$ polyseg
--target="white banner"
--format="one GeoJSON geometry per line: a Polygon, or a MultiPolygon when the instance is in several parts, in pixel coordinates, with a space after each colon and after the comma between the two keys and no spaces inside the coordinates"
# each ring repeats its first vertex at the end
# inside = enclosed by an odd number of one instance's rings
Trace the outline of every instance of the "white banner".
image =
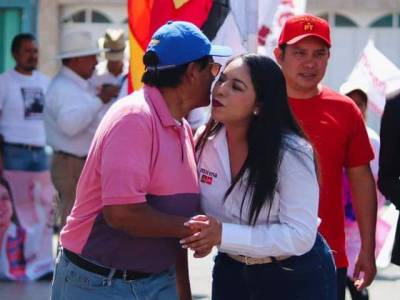
{"type": "Polygon", "coordinates": [[[400,70],[386,57],[375,47],[373,41],[369,40],[366,46],[362,52],[358,61],[345,84],[341,87],[341,91],[348,91],[355,87],[360,86],[367,92],[369,101],[369,109],[381,116],[384,108],[387,95],[388,95],[399,89],[400,85],[400,70]]]}
{"type": "Polygon", "coordinates": [[[274,59],[273,50],[276,48],[282,28],[287,19],[295,15],[301,14],[305,13],[306,4],[306,0],[259,0],[259,21],[258,44],[258,53],[264,54],[274,59]]]}

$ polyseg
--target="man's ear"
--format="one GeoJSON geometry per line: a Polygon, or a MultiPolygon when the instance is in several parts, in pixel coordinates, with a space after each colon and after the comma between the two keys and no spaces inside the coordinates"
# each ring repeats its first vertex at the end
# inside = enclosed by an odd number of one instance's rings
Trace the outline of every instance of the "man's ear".
{"type": "Polygon", "coordinates": [[[282,49],[280,47],[276,47],[274,50],[274,54],[277,62],[279,63],[277,64],[281,64],[283,62],[283,58],[284,54],[282,49]]]}
{"type": "Polygon", "coordinates": [[[194,62],[190,62],[192,63],[189,63],[185,73],[185,76],[189,83],[192,83],[197,80],[199,71],[199,65],[194,62]]]}

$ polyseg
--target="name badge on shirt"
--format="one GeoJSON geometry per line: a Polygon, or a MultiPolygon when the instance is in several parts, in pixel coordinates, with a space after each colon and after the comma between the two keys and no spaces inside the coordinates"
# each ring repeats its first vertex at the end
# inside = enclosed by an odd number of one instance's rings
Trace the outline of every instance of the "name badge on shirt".
{"type": "Polygon", "coordinates": [[[213,183],[213,179],[218,177],[217,173],[215,172],[210,171],[203,168],[201,168],[200,171],[201,176],[200,177],[200,181],[203,183],[210,185],[213,183]]]}

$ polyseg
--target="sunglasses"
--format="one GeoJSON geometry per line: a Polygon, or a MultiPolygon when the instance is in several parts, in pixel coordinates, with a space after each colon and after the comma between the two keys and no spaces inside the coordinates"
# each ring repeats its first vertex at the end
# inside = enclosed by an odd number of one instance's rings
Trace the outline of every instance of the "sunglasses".
{"type": "Polygon", "coordinates": [[[213,77],[217,77],[221,69],[222,65],[216,62],[211,62],[209,63],[211,67],[210,66],[210,71],[213,77]]]}

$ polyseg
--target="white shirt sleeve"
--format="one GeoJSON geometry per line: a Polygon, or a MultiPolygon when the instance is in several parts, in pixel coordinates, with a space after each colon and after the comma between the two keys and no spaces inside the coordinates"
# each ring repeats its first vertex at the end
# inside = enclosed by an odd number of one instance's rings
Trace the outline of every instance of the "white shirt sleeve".
{"type": "Polygon", "coordinates": [[[279,223],[270,224],[262,224],[254,226],[238,224],[231,224],[223,223],[220,251],[252,257],[258,257],[292,255],[301,255],[309,251],[314,244],[316,237],[318,225],[318,215],[319,189],[311,147],[301,147],[300,151],[289,150],[285,151],[280,168],[276,194],[273,201],[279,201],[279,223]]]}
{"type": "Polygon", "coordinates": [[[69,136],[74,136],[87,128],[93,120],[97,117],[97,113],[103,105],[102,101],[98,97],[92,96],[86,93],[77,93],[77,91],[59,91],[54,94],[54,102],[56,103],[55,118],[58,125],[65,134],[69,136]]]}

